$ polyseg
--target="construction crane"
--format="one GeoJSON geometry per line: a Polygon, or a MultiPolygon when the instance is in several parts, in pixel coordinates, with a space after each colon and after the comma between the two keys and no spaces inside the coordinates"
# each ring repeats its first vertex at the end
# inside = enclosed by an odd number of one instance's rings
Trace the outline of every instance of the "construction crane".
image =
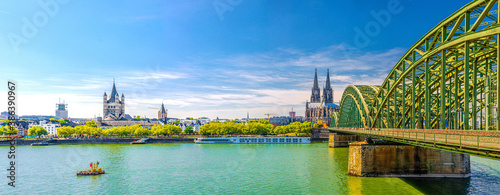
{"type": "Polygon", "coordinates": [[[278,115],[276,114],[265,114],[263,115],[267,115],[268,119],[269,122],[270,116],[271,115],[278,115]]]}

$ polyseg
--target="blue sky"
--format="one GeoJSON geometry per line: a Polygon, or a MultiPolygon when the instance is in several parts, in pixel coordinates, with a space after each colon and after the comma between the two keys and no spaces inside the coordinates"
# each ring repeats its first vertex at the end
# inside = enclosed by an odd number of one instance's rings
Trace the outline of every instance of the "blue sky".
{"type": "MultiPolygon", "coordinates": [[[[325,1],[204,0],[110,1],[33,0],[29,1],[0,1],[0,76],[4,82],[11,79],[18,83],[18,114],[54,115],[55,104],[60,97],[68,103],[70,117],[90,117],[102,115],[102,96],[105,90],[109,95],[114,77],[119,94],[124,92],[126,99],[126,114],[156,117],[157,109],[163,101],[169,110],[169,117],[200,117],[243,118],[249,111],[251,117],[263,117],[266,112],[285,116],[292,107],[300,115],[304,115],[305,101],[309,99],[315,68],[318,68],[319,83],[325,83],[326,69],[330,69],[335,101],[339,101],[344,88],[350,84],[381,84],[385,77],[406,50],[435,25],[470,1],[460,0],[429,1],[425,0],[325,1]],[[359,30],[367,36],[360,40],[359,30]]],[[[0,96],[6,97],[7,86],[0,88],[0,96]]],[[[0,107],[2,111],[8,108],[4,102],[0,107]]]]}

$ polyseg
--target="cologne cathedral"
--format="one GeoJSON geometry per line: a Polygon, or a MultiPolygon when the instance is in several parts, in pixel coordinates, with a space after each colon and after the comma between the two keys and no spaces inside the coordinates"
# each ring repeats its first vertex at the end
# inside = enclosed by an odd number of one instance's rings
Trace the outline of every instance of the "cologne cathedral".
{"type": "Polygon", "coordinates": [[[314,82],[311,95],[310,102],[306,100],[306,106],[305,117],[306,121],[311,121],[309,122],[315,123],[321,120],[329,126],[330,126],[332,113],[338,111],[339,107],[338,105],[333,103],[333,90],[331,87],[329,75],[329,68],[327,71],[326,83],[323,87],[323,94],[321,97],[320,90],[318,83],[317,74],[317,70],[315,70],[314,82]]]}

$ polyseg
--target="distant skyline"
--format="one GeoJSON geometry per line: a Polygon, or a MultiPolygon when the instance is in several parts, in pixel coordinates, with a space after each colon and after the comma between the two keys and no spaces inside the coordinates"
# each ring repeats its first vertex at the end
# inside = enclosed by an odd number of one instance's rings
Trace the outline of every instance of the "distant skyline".
{"type": "MultiPolygon", "coordinates": [[[[117,90],[126,96],[126,114],[156,118],[162,100],[168,110],[168,117],[245,118],[248,111],[252,118],[265,118],[266,113],[285,115],[292,109],[300,116],[304,115],[305,101],[310,99],[315,67],[318,69],[318,79],[322,89],[329,67],[335,103],[339,101],[346,86],[352,84],[367,84],[380,85],[399,58],[421,37],[438,23],[469,2],[463,0],[423,1],[401,0],[363,1],[274,1],[254,0],[228,1],[223,0],[121,1],[34,1],[0,1],[0,70],[0,76],[5,83],[11,78],[18,83],[18,115],[54,115],[59,98],[68,104],[69,116],[75,118],[89,118],[102,115],[102,96],[105,91],[109,94],[115,77],[117,90]],[[389,13],[389,18],[384,18],[382,13],[389,13]]],[[[6,84],[0,87],[0,97],[8,97],[6,84]]],[[[0,106],[0,111],[8,110],[5,100],[0,106]]]]}

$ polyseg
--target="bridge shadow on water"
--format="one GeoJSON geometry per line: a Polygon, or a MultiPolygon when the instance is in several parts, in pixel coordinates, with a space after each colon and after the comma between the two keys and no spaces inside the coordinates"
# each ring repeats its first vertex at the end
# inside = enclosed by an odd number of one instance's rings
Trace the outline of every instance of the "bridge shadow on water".
{"type": "Polygon", "coordinates": [[[405,182],[424,194],[453,194],[457,195],[464,194],[469,194],[470,190],[471,178],[401,178],[401,180],[405,182]]]}
{"type": "Polygon", "coordinates": [[[400,178],[405,182],[421,192],[425,194],[500,194],[500,163],[494,160],[487,159],[476,157],[478,158],[471,158],[471,178],[400,178]]]}

